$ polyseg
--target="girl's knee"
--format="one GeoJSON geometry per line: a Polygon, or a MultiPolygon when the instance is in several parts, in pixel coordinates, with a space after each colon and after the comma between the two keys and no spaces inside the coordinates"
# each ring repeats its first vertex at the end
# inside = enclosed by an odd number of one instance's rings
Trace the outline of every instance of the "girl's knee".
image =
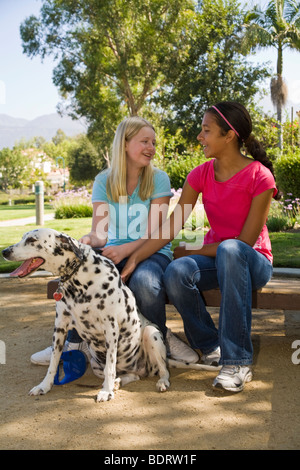
{"type": "Polygon", "coordinates": [[[234,270],[238,270],[240,265],[244,265],[246,260],[244,251],[242,247],[245,247],[245,243],[235,239],[230,239],[222,242],[217,249],[216,262],[217,267],[218,271],[223,265],[227,272],[232,274],[234,270]]]}
{"type": "Polygon", "coordinates": [[[237,257],[241,255],[242,251],[242,246],[244,243],[239,240],[233,239],[229,239],[222,242],[221,242],[217,249],[217,257],[224,256],[231,258],[237,257]]]}
{"type": "Polygon", "coordinates": [[[194,262],[191,258],[187,257],[183,257],[175,260],[170,263],[165,272],[163,280],[166,287],[171,286],[173,287],[177,285],[181,285],[185,279],[189,278],[195,270],[194,262]]]}
{"type": "Polygon", "coordinates": [[[173,282],[177,279],[178,275],[178,274],[181,270],[182,260],[180,257],[179,259],[175,260],[172,261],[168,266],[164,274],[163,280],[164,278],[164,283],[167,284],[171,281],[173,281],[173,282]]]}

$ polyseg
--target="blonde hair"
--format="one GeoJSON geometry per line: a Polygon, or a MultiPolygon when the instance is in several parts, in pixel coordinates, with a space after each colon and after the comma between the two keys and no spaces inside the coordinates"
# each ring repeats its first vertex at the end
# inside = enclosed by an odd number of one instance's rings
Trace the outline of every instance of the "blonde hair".
{"type": "MultiPolygon", "coordinates": [[[[116,131],[112,147],[112,151],[111,166],[109,170],[109,175],[107,181],[107,196],[115,202],[119,202],[119,197],[127,197],[126,180],[126,173],[127,169],[126,164],[126,157],[125,144],[129,141],[144,127],[150,127],[155,131],[154,127],[146,120],[137,116],[134,116],[127,118],[120,123],[116,131]]],[[[150,165],[142,169],[140,184],[139,195],[142,200],[148,199],[151,195],[154,189],[154,180],[153,182],[154,168],[151,162],[150,165]]]]}

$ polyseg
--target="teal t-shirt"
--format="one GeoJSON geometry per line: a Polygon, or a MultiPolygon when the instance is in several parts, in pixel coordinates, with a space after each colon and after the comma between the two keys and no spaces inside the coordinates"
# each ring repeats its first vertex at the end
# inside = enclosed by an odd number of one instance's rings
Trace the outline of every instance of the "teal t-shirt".
{"type": "MultiPolygon", "coordinates": [[[[168,176],[164,171],[157,169],[154,170],[154,190],[151,196],[144,201],[139,197],[139,182],[131,196],[125,197],[123,201],[115,202],[108,198],[106,188],[107,179],[110,170],[108,169],[98,174],[95,179],[93,187],[92,198],[92,202],[104,202],[108,203],[109,209],[108,238],[107,245],[120,245],[134,241],[140,238],[146,233],[147,227],[148,217],[151,201],[158,198],[168,196],[173,197],[168,176]]],[[[172,259],[171,243],[167,243],[159,252],[172,259]]]]}

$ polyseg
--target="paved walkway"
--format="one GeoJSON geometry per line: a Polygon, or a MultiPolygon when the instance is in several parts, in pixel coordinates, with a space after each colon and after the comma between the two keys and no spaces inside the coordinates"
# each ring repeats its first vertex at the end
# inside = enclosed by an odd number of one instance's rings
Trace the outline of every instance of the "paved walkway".
{"type": "MultiPolygon", "coordinates": [[[[36,216],[31,216],[33,217],[29,217],[17,219],[8,220],[4,221],[0,221],[0,227],[6,227],[19,226],[36,223],[36,216]]],[[[54,213],[50,213],[52,214],[44,214],[44,221],[54,220],[54,213]]]]}

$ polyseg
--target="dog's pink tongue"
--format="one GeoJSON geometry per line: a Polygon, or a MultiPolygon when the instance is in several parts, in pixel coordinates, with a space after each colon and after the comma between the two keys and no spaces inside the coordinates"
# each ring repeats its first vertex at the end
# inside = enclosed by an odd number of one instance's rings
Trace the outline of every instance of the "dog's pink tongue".
{"type": "Polygon", "coordinates": [[[20,266],[10,274],[10,277],[23,277],[29,274],[33,271],[37,269],[44,261],[44,259],[40,258],[30,258],[22,263],[22,265],[20,266]]]}

